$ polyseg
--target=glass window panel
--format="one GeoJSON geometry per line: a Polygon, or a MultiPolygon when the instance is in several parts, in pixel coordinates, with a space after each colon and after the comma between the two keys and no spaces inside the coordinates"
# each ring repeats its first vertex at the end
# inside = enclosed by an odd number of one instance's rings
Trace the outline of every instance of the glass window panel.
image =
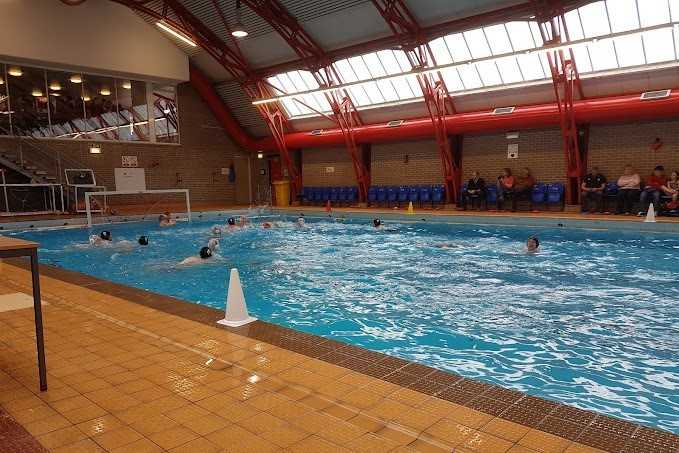
{"type": "Polygon", "coordinates": [[[517,56],[518,63],[520,66],[522,74],[525,80],[537,80],[545,78],[545,74],[543,71],[539,56],[536,54],[521,54],[517,56]]]}
{"type": "Polygon", "coordinates": [[[448,68],[441,71],[444,81],[449,92],[461,91],[465,89],[459,74],[456,68],[448,68]]]}
{"type": "MultiPolygon", "coordinates": [[[[601,1],[584,6],[579,8],[580,18],[582,24],[585,37],[591,37],[604,35],[610,33],[609,24],[604,1],[601,1]]],[[[570,39],[576,39],[572,35],[570,39]]],[[[569,34],[570,32],[570,25],[569,27],[569,34]]]]}
{"type": "Polygon", "coordinates": [[[351,93],[351,96],[357,106],[363,106],[371,104],[371,102],[366,93],[362,87],[352,87],[347,90],[351,93]]]}
{"type": "Polygon", "coordinates": [[[414,75],[410,75],[406,77],[406,79],[411,89],[414,94],[414,97],[419,97],[423,96],[423,94],[419,83],[417,79],[414,75]]]}
{"type": "Polygon", "coordinates": [[[529,25],[534,41],[537,45],[537,47],[542,47],[544,43],[544,41],[542,38],[539,27],[537,23],[538,22],[534,22],[530,21],[529,25]]]}
{"type": "Polygon", "coordinates": [[[363,59],[372,77],[380,77],[386,75],[386,72],[379,58],[377,53],[374,52],[369,54],[363,55],[363,59]]]}
{"type": "Polygon", "coordinates": [[[308,88],[309,89],[315,89],[319,88],[319,85],[313,75],[308,71],[298,71],[302,79],[308,88]]]}
{"type": "Polygon", "coordinates": [[[670,22],[670,12],[667,0],[643,0],[638,2],[638,6],[641,23],[641,27],[647,27],[670,22]]]}
{"type": "Polygon", "coordinates": [[[515,51],[520,51],[534,48],[535,44],[531,32],[530,27],[528,22],[520,22],[508,22],[506,25],[512,45],[515,51]]]}
{"type": "Polygon", "coordinates": [[[293,85],[294,85],[296,93],[297,92],[306,91],[309,89],[299,73],[299,71],[292,71],[288,73],[288,74],[293,85]]]}
{"type": "Polygon", "coordinates": [[[446,44],[452,55],[454,62],[461,62],[470,60],[472,58],[466,43],[462,35],[463,34],[453,34],[445,37],[446,44]]]}
{"type": "MultiPolygon", "coordinates": [[[[321,107],[320,106],[317,102],[315,97],[312,94],[302,95],[301,100],[307,105],[305,106],[298,103],[300,106],[300,108],[307,108],[306,106],[310,107],[311,108],[307,110],[313,109],[316,110],[321,111],[321,107]]],[[[314,113],[316,112],[311,111],[314,113]]]]}
{"type": "Polygon", "coordinates": [[[503,81],[505,84],[512,83],[520,82],[524,80],[522,76],[521,70],[519,68],[516,58],[512,56],[498,59],[496,63],[503,81]]]}
{"type": "Polygon", "coordinates": [[[641,37],[639,36],[629,35],[631,36],[623,36],[615,39],[616,48],[620,67],[625,67],[641,65],[646,63],[644,55],[644,51],[641,37]]]}
{"type": "Polygon", "coordinates": [[[11,135],[10,124],[10,101],[7,90],[8,84],[8,77],[6,71],[6,66],[0,62],[0,135],[11,135]]]}
{"type": "Polygon", "coordinates": [[[428,42],[437,65],[448,64],[453,62],[452,57],[449,52],[446,44],[444,38],[438,38],[428,42]]]}
{"type": "Polygon", "coordinates": [[[466,42],[473,58],[477,59],[490,56],[491,52],[484,34],[481,29],[477,29],[469,31],[463,33],[466,42]]]}
{"type": "MultiPolygon", "coordinates": [[[[179,143],[179,124],[177,104],[177,94],[175,85],[167,85],[153,84],[153,88],[152,99],[154,106],[155,113],[156,141],[166,143],[179,143]]],[[[122,81],[116,81],[117,90],[121,89],[122,81]]],[[[115,117],[118,113],[112,113],[111,116],[115,117]]]]}
{"type": "Polygon", "coordinates": [[[672,29],[659,29],[657,30],[649,31],[643,33],[643,37],[644,47],[646,55],[647,63],[654,63],[668,61],[675,59],[675,55],[672,29]]]}
{"type": "Polygon", "coordinates": [[[495,64],[493,61],[487,61],[485,62],[481,62],[477,64],[478,71],[480,75],[483,82],[484,86],[491,86],[498,85],[502,84],[502,80],[495,64]]]}
{"type": "Polygon", "coordinates": [[[388,80],[377,81],[377,84],[386,101],[395,101],[399,99],[399,97],[395,89],[393,84],[388,80]]]}
{"type": "Polygon", "coordinates": [[[473,89],[481,87],[482,85],[481,79],[480,79],[475,67],[472,65],[462,65],[457,68],[466,89],[473,89]]]}
{"type": "Polygon", "coordinates": [[[274,94],[284,94],[284,89],[282,84],[278,76],[272,76],[274,77],[269,77],[267,80],[272,86],[276,88],[276,89],[274,94]]]}
{"type": "Polygon", "coordinates": [[[26,66],[8,65],[7,86],[12,114],[12,128],[14,135],[41,137],[48,136],[49,124],[48,101],[46,87],[45,70],[26,66]]]}
{"type": "Polygon", "coordinates": [[[589,50],[592,62],[593,70],[596,71],[618,68],[612,41],[610,40],[597,41],[599,42],[589,44],[587,47],[589,50]]]}
{"type": "Polygon", "coordinates": [[[282,105],[287,112],[289,117],[299,116],[300,114],[299,108],[297,107],[298,105],[294,100],[290,99],[285,99],[281,101],[282,105]]]}
{"type": "Polygon", "coordinates": [[[354,82],[358,80],[352,68],[349,64],[347,60],[340,60],[335,63],[335,66],[340,75],[341,79],[343,83],[347,83],[354,82]]]}
{"type": "Polygon", "coordinates": [[[290,94],[294,93],[298,91],[295,87],[290,78],[288,73],[284,73],[279,75],[278,78],[282,86],[284,93],[290,94]]]}
{"type": "Polygon", "coordinates": [[[358,80],[366,80],[372,78],[370,73],[362,58],[360,57],[355,57],[348,59],[348,61],[357,76],[358,80]]]}
{"type": "MultiPolygon", "coordinates": [[[[117,97],[119,124],[117,133],[120,140],[129,140],[133,141],[148,140],[148,134],[149,132],[146,111],[146,83],[132,80],[122,86],[122,81],[118,81],[117,97]]],[[[97,93],[97,89],[106,81],[94,78],[90,80],[90,76],[84,76],[83,88],[85,105],[88,118],[98,114],[95,109],[97,108],[95,100],[101,96],[97,93]]]]}
{"type": "Polygon", "coordinates": [[[639,28],[639,19],[636,6],[636,0],[606,0],[607,8],[610,19],[612,31],[614,32],[620,32],[627,31],[639,28]]]}
{"type": "Polygon", "coordinates": [[[401,73],[402,71],[394,55],[393,51],[389,50],[377,51],[377,55],[388,75],[392,75],[401,73]]]}
{"type": "Polygon", "coordinates": [[[669,0],[670,7],[671,13],[671,20],[674,22],[679,22],[679,0],[669,0]]]}
{"type": "Polygon", "coordinates": [[[549,64],[546,53],[540,53],[539,56],[540,63],[542,67],[543,72],[546,74],[550,77],[551,77],[551,72],[549,64]]]}
{"type": "Polygon", "coordinates": [[[581,73],[592,72],[592,64],[589,52],[586,47],[577,47],[573,49],[573,50],[577,67],[579,72],[581,73]]]}
{"type": "Polygon", "coordinates": [[[393,51],[394,55],[395,56],[400,68],[400,73],[411,71],[412,67],[409,60],[404,51],[393,51]]]}
{"type": "Polygon", "coordinates": [[[321,108],[321,111],[326,112],[330,111],[332,110],[330,105],[325,95],[324,94],[316,93],[311,94],[313,95],[317,103],[321,108]]]}
{"type": "Polygon", "coordinates": [[[414,95],[407,81],[405,76],[403,77],[397,77],[391,80],[396,91],[398,99],[406,99],[413,98],[414,95]]]}
{"type": "MultiPolygon", "coordinates": [[[[75,120],[85,118],[83,95],[83,83],[71,83],[71,79],[77,81],[84,77],[80,74],[74,74],[62,72],[48,71],[47,75],[51,122],[53,127],[53,136],[60,138],[74,138],[77,132],[70,123],[75,120]],[[64,130],[69,130],[69,134],[65,135],[64,130]],[[61,125],[68,125],[68,128],[61,125]]],[[[116,110],[114,115],[109,120],[113,126],[119,125],[119,121],[116,110]]]]}
{"type": "Polygon", "coordinates": [[[490,26],[484,28],[485,34],[487,41],[490,45],[490,49],[493,55],[497,55],[501,54],[510,53],[513,51],[511,42],[510,41],[503,23],[498,25],[490,26]]]}
{"type": "Polygon", "coordinates": [[[376,83],[372,82],[365,85],[363,87],[370,100],[372,104],[382,103],[385,102],[385,98],[382,95],[378,88],[376,83]]]}

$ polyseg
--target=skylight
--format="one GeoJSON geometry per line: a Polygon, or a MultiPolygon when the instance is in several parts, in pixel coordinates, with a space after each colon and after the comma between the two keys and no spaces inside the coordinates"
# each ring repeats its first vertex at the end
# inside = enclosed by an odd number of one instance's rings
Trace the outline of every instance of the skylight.
{"type": "MultiPolygon", "coordinates": [[[[678,61],[677,48],[679,44],[679,0],[606,0],[589,4],[568,12],[565,16],[570,41],[587,40],[594,41],[573,49],[578,70],[581,74],[678,61]],[[653,29],[630,35],[634,30],[653,29]],[[624,32],[625,36],[610,36],[624,32]]],[[[435,39],[429,43],[437,66],[450,65],[440,71],[449,92],[454,95],[472,90],[545,80],[551,77],[548,62],[544,53],[529,51],[544,47],[538,24],[533,21],[514,21],[470,30],[435,39]]],[[[354,83],[347,90],[357,108],[377,107],[397,102],[407,102],[421,98],[422,93],[406,54],[402,51],[389,49],[341,60],[334,63],[343,84],[354,83]]],[[[325,94],[305,93],[294,99],[290,97],[280,100],[291,118],[316,115],[332,111],[325,94]]],[[[306,71],[293,71],[268,78],[272,86],[278,88],[277,96],[308,92],[319,88],[312,74],[306,71]]]]}

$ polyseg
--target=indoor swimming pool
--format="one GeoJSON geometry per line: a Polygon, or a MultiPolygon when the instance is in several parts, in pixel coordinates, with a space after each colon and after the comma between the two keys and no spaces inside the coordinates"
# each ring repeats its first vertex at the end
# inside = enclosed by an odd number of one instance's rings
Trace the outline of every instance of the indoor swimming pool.
{"type": "Polygon", "coordinates": [[[199,266],[176,266],[182,259],[197,254],[212,236],[211,227],[225,223],[225,217],[213,217],[162,229],[150,221],[95,227],[94,234],[104,229],[112,231],[113,246],[88,246],[89,230],[80,228],[16,233],[20,237],[41,242],[40,257],[43,262],[223,310],[229,269],[238,267],[251,314],[263,320],[353,344],[576,406],[679,433],[679,235],[555,228],[460,225],[388,221],[382,230],[375,230],[367,219],[349,219],[345,222],[308,218],[304,228],[296,228],[293,218],[268,217],[277,224],[271,229],[262,229],[258,218],[249,227],[224,232],[214,258],[199,266]],[[525,254],[524,245],[529,235],[537,235],[542,243],[538,254],[525,254]],[[149,236],[149,246],[135,245],[139,235],[149,236]],[[120,240],[132,241],[131,247],[115,245],[120,240]]]}

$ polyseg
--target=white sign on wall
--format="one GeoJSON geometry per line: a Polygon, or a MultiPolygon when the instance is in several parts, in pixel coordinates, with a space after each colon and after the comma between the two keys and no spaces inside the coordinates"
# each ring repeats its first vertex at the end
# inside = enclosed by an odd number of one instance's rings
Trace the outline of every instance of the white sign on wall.
{"type": "Polygon", "coordinates": [[[114,171],[116,190],[120,191],[125,190],[125,191],[146,190],[145,171],[143,168],[115,168],[114,171]]]}
{"type": "Polygon", "coordinates": [[[138,166],[138,156],[122,156],[122,167],[129,168],[139,167],[138,166]]]}
{"type": "Polygon", "coordinates": [[[328,173],[334,173],[335,171],[335,167],[331,167],[333,166],[329,167],[325,167],[325,172],[328,173]]]}
{"type": "Polygon", "coordinates": [[[507,153],[507,158],[510,159],[517,159],[519,156],[519,145],[516,143],[511,143],[513,144],[508,144],[507,153]]]}

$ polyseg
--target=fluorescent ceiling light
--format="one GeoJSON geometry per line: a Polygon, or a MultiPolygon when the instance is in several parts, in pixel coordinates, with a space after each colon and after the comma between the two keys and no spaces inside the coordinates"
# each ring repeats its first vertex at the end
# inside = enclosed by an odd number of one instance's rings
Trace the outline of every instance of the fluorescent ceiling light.
{"type": "Polygon", "coordinates": [[[103,96],[107,96],[111,95],[111,93],[110,89],[106,87],[102,87],[100,91],[100,94],[103,96]]]}
{"type": "Polygon", "coordinates": [[[32,96],[35,97],[42,97],[43,95],[42,91],[38,89],[33,89],[31,93],[32,96]]]}
{"type": "Polygon", "coordinates": [[[69,81],[75,84],[79,84],[82,83],[82,76],[79,74],[74,74],[70,77],[69,81]]]}
{"type": "Polygon", "coordinates": [[[21,68],[16,66],[14,67],[10,67],[8,70],[8,74],[15,77],[19,77],[23,75],[23,72],[21,68]]]}
{"type": "Polygon", "coordinates": [[[49,89],[55,91],[60,91],[62,88],[59,82],[57,81],[52,81],[49,86],[49,89]]]}
{"type": "Polygon", "coordinates": [[[193,40],[183,33],[170,26],[164,22],[160,21],[155,24],[160,28],[178,39],[191,46],[196,48],[197,44],[193,40]]]}
{"type": "Polygon", "coordinates": [[[123,89],[127,89],[128,90],[132,88],[132,86],[131,81],[127,80],[126,80],[124,81],[123,81],[121,86],[122,86],[123,89]]]}

